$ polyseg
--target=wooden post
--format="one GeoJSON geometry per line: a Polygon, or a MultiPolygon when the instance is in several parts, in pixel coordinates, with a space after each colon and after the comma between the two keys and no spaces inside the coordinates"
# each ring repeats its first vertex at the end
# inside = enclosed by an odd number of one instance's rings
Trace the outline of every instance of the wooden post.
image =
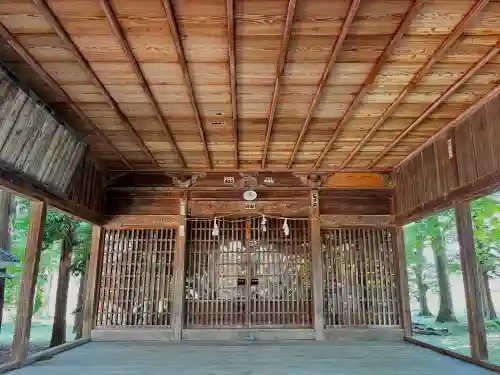
{"type": "Polygon", "coordinates": [[[82,338],[90,339],[91,335],[91,331],[94,327],[98,287],[100,258],[102,252],[101,250],[104,237],[103,234],[103,228],[98,225],[93,225],[92,240],[87,270],[84,295],[83,314],[83,319],[82,338]]]}
{"type": "Polygon", "coordinates": [[[23,267],[17,313],[15,330],[12,347],[12,359],[15,361],[24,362],[27,358],[34,300],[42,245],[46,212],[46,203],[43,201],[35,201],[32,205],[29,227],[26,244],[25,259],[23,267]]]}
{"type": "Polygon", "coordinates": [[[394,244],[398,266],[397,268],[398,286],[400,313],[401,324],[404,331],[405,337],[412,337],[412,332],[411,309],[409,295],[408,275],[405,255],[404,234],[403,227],[397,226],[395,230],[395,235],[394,244]]]}
{"type": "Polygon", "coordinates": [[[183,197],[180,201],[180,210],[176,249],[174,257],[174,289],[172,310],[171,317],[171,325],[173,336],[173,340],[178,341],[182,340],[183,316],[184,312],[185,270],[186,231],[187,199],[187,195],[185,192],[183,197]]]}
{"type": "Polygon", "coordinates": [[[488,356],[485,332],[484,318],[481,312],[480,299],[480,290],[478,282],[478,271],[475,248],[474,234],[470,208],[470,204],[467,202],[455,202],[455,211],[458,240],[460,247],[460,255],[466,299],[466,305],[468,317],[468,325],[470,340],[472,360],[485,360],[488,356]]]}
{"type": "Polygon", "coordinates": [[[321,242],[321,233],[319,207],[319,191],[314,189],[311,192],[310,214],[311,228],[311,236],[310,240],[311,244],[312,268],[313,307],[314,313],[314,327],[316,340],[325,340],[324,329],[324,310],[323,312],[324,298],[323,269],[323,264],[321,242]]]}
{"type": "Polygon", "coordinates": [[[70,273],[72,245],[72,239],[74,231],[74,227],[70,227],[66,232],[61,244],[61,251],[59,269],[57,288],[56,294],[55,309],[50,346],[53,347],[60,345],[66,342],[66,320],[67,306],[68,290],[70,278],[70,273]]]}

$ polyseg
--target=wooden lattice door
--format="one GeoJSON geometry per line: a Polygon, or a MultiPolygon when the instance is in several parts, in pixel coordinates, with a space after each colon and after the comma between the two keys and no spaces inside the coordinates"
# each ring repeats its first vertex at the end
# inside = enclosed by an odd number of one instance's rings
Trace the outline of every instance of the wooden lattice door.
{"type": "Polygon", "coordinates": [[[243,219],[223,219],[216,221],[219,228],[217,235],[212,234],[213,220],[190,220],[187,248],[185,327],[236,327],[245,328],[254,326],[265,327],[311,327],[311,313],[310,252],[308,226],[308,219],[289,221],[290,233],[286,237],[282,229],[283,220],[268,218],[264,229],[261,218],[245,218],[243,219]]]}
{"type": "Polygon", "coordinates": [[[170,326],[174,257],[176,242],[176,230],[168,228],[144,229],[106,229],[102,249],[102,256],[99,289],[98,309],[96,319],[96,326],[170,326]]]}

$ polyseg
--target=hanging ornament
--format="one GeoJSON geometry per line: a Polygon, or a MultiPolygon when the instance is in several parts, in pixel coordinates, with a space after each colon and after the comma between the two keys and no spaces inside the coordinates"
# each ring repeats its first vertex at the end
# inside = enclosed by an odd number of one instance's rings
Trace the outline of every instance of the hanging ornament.
{"type": "Polygon", "coordinates": [[[267,230],[267,227],[266,226],[267,220],[265,216],[266,215],[262,215],[261,225],[261,229],[264,234],[267,230]]]}
{"type": "Polygon", "coordinates": [[[290,232],[290,228],[289,228],[287,220],[289,220],[285,218],[285,220],[283,226],[282,226],[285,236],[288,236],[290,232]]]}
{"type": "Polygon", "coordinates": [[[214,225],[212,231],[212,236],[217,237],[219,234],[219,228],[216,220],[214,217],[214,225]]]}

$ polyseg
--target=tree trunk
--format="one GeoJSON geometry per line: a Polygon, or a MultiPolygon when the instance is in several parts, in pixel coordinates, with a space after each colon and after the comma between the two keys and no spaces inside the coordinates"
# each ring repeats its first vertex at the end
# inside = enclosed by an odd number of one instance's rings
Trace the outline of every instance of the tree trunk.
{"type": "Polygon", "coordinates": [[[485,300],[484,310],[484,318],[487,320],[494,320],[498,319],[495,309],[494,303],[492,297],[488,274],[486,271],[482,271],[481,274],[483,287],[483,291],[485,300]]]}
{"type": "Polygon", "coordinates": [[[457,320],[454,314],[450,285],[447,267],[447,261],[444,244],[444,240],[441,234],[439,234],[430,240],[433,251],[435,260],[437,277],[438,278],[439,294],[439,310],[436,321],[440,323],[447,322],[456,322],[457,320]]]}
{"type": "Polygon", "coordinates": [[[68,292],[70,277],[71,256],[72,248],[72,242],[74,227],[70,225],[61,243],[61,252],[59,268],[59,273],[57,286],[52,335],[50,344],[51,348],[60,345],[66,342],[66,317],[68,292]]]}
{"type": "Polygon", "coordinates": [[[418,315],[419,316],[423,316],[427,317],[433,315],[428,307],[427,292],[429,288],[423,281],[421,273],[417,273],[416,276],[416,281],[418,289],[418,299],[420,307],[420,311],[418,315]]]}
{"type": "MultiPolygon", "coordinates": [[[[10,218],[12,205],[11,203],[12,199],[11,193],[5,190],[0,190],[0,248],[5,250],[10,251],[11,242],[10,233],[10,229],[9,227],[11,222],[10,218]]],[[[5,278],[0,278],[0,332],[3,318],[4,303],[5,293],[5,278]]],[[[0,269],[0,271],[5,271],[5,269],[0,269]]]]}
{"type": "Polygon", "coordinates": [[[82,338],[83,328],[83,321],[84,299],[85,287],[86,277],[88,270],[88,259],[86,264],[85,271],[80,277],[77,306],[75,312],[74,324],[73,333],[75,333],[75,340],[82,338]]]}

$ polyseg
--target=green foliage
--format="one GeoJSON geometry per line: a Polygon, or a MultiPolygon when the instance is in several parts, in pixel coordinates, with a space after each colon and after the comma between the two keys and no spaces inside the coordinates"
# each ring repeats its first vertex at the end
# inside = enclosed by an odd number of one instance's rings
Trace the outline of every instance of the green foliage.
{"type": "MultiPolygon", "coordinates": [[[[77,220],[58,211],[48,210],[45,221],[44,234],[35,299],[34,312],[38,311],[44,304],[44,290],[43,286],[48,279],[51,272],[57,272],[60,258],[60,241],[69,233],[73,233],[71,240],[73,247],[71,271],[75,275],[83,274],[88,256],[91,240],[91,225],[85,222],[77,220]]],[[[4,302],[6,309],[13,309],[17,305],[18,299],[22,268],[24,261],[27,234],[29,228],[31,205],[29,200],[15,196],[16,214],[13,218],[12,229],[12,246],[11,250],[21,261],[21,265],[9,268],[9,273],[15,277],[6,280],[5,298],[4,302]]]]}
{"type": "Polygon", "coordinates": [[[89,257],[90,247],[92,239],[92,227],[89,223],[80,221],[76,227],[74,235],[73,248],[72,262],[71,267],[71,272],[76,276],[80,276],[84,274],[88,257],[89,257]]]}
{"type": "Polygon", "coordinates": [[[477,260],[482,271],[487,273],[489,277],[500,276],[500,192],[492,195],[480,198],[471,203],[471,210],[474,230],[477,260]]]}

